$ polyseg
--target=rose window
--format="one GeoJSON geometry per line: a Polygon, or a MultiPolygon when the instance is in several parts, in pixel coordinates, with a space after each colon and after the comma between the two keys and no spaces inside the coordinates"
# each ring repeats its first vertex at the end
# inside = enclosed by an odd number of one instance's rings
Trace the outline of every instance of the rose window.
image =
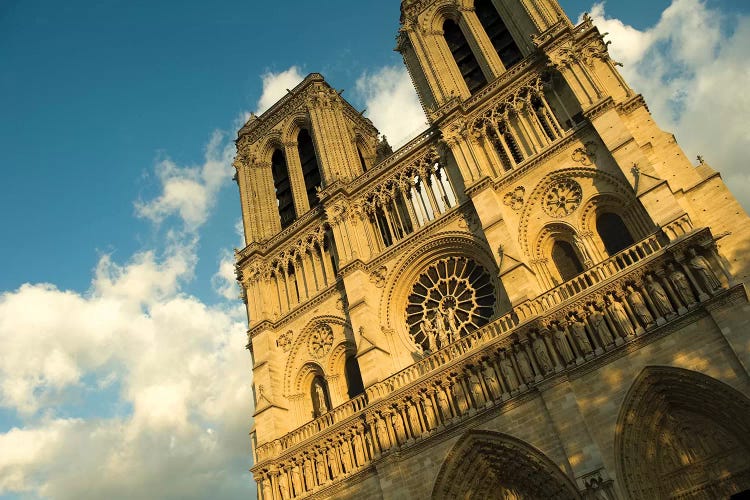
{"type": "Polygon", "coordinates": [[[330,351],[333,341],[333,332],[330,326],[326,324],[320,324],[311,333],[308,345],[309,351],[312,356],[316,358],[321,358],[330,351]]]}
{"type": "Polygon", "coordinates": [[[496,299],[494,286],[486,269],[469,258],[463,257],[449,257],[434,263],[421,274],[411,289],[406,310],[406,321],[409,333],[416,344],[424,350],[433,352],[488,323],[493,314],[496,299]]]}
{"type": "Polygon", "coordinates": [[[580,184],[574,180],[570,179],[566,179],[558,182],[550,187],[547,192],[544,199],[543,208],[546,213],[552,217],[563,217],[569,215],[580,205],[582,198],[582,190],[580,184]]]}

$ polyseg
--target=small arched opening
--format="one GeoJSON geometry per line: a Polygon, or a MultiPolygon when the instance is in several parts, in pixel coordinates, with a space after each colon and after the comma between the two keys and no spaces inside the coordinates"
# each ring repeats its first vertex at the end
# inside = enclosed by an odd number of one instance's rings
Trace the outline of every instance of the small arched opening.
{"type": "Polygon", "coordinates": [[[488,36],[501,61],[506,69],[519,62],[523,57],[515,41],[512,36],[491,0],[475,0],[475,12],[481,24],[488,36]]]}
{"type": "Polygon", "coordinates": [[[346,357],[345,366],[345,375],[347,386],[348,395],[350,399],[356,397],[364,392],[364,385],[358,362],[354,354],[350,354],[346,357]]]}
{"type": "Polygon", "coordinates": [[[562,281],[568,281],[584,271],[584,267],[576,251],[568,241],[556,239],[552,247],[551,257],[557,269],[562,281]]]}
{"type": "Polygon", "coordinates": [[[281,228],[286,228],[295,220],[296,215],[288,170],[286,160],[283,153],[280,149],[275,149],[272,155],[271,162],[271,166],[278,211],[280,216],[281,228]]]}
{"type": "Polygon", "coordinates": [[[298,134],[298,150],[305,186],[309,207],[312,208],[319,204],[319,200],[317,194],[318,189],[321,187],[321,175],[313,141],[309,132],[306,128],[302,128],[298,134]]]}
{"type": "Polygon", "coordinates": [[[488,83],[471,48],[466,38],[457,23],[449,19],[444,22],[443,27],[444,37],[470,93],[473,94],[488,83]]]}
{"type": "Polygon", "coordinates": [[[607,253],[611,256],[634,244],[633,237],[621,217],[615,213],[609,212],[605,212],[598,215],[596,219],[596,229],[599,236],[603,243],[607,253]]]}

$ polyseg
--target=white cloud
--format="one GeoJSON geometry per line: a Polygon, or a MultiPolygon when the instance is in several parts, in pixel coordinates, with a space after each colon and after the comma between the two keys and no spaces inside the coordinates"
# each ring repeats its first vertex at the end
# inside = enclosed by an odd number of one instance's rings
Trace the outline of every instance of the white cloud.
{"type": "Polygon", "coordinates": [[[261,114],[269,108],[286,94],[288,90],[292,89],[303,80],[300,70],[297,66],[293,66],[286,70],[278,73],[268,72],[262,75],[263,88],[261,96],[258,101],[257,106],[256,113],[261,114]]]}
{"type": "Polygon", "coordinates": [[[224,134],[216,130],[206,148],[203,165],[183,168],[168,158],[161,160],[156,166],[156,174],[162,186],[162,193],[155,199],[147,202],[139,201],[135,204],[137,215],[148,219],[157,224],[172,216],[177,216],[183,221],[185,231],[194,231],[205,222],[216,201],[216,196],[221,187],[227,183],[233,174],[231,164],[234,154],[234,145],[226,139],[224,134]]]}
{"type": "Polygon", "coordinates": [[[395,147],[399,147],[427,128],[426,119],[406,69],[402,67],[382,67],[373,73],[364,73],[356,82],[355,90],[364,101],[367,109],[367,115],[382,134],[386,135],[390,144],[395,147]]]}
{"type": "Polygon", "coordinates": [[[721,172],[725,181],[746,209],[750,209],[750,174],[744,170],[746,153],[750,148],[750,129],[745,122],[750,110],[750,94],[746,89],[750,76],[747,49],[750,45],[750,18],[739,14],[730,16],[717,9],[712,9],[702,0],[673,0],[656,25],[648,29],[638,30],[606,15],[603,2],[595,4],[590,11],[594,21],[612,42],[610,49],[613,58],[623,63],[622,73],[635,90],[644,95],[657,122],[663,128],[673,132],[690,159],[701,153],[711,165],[721,172]]]}
{"type": "Polygon", "coordinates": [[[226,250],[221,257],[218,270],[212,278],[212,284],[214,291],[227,300],[237,300],[240,291],[235,274],[235,260],[233,254],[226,250]]]}

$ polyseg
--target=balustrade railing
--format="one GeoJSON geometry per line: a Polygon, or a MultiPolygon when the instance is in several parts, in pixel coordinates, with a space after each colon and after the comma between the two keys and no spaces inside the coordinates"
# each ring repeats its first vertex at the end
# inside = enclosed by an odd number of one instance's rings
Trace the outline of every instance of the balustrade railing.
{"type": "Polygon", "coordinates": [[[691,311],[701,303],[728,292],[729,278],[713,248],[709,231],[704,228],[663,247],[653,235],[586,271],[574,284],[566,283],[530,301],[530,306],[519,312],[518,308],[386,379],[367,388],[366,392],[281,438],[256,447],[258,463],[252,468],[263,496],[287,498],[305,497],[360,469],[383,455],[407,446],[436,430],[454,425],[466,418],[525,392],[544,379],[589,362],[691,311]]]}

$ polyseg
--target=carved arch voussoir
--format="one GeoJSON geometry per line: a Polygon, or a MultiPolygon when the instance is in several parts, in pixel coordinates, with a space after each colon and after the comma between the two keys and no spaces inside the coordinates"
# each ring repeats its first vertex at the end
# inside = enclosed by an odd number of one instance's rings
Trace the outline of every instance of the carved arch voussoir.
{"type": "MultiPolygon", "coordinates": [[[[519,220],[519,242],[526,255],[531,258],[535,253],[534,245],[538,240],[539,233],[536,229],[540,226],[544,226],[549,222],[557,220],[548,216],[538,224],[531,221],[532,216],[542,213],[541,205],[544,195],[553,184],[566,179],[592,179],[596,186],[596,193],[584,188],[583,199],[589,199],[596,195],[609,194],[624,199],[632,198],[632,189],[622,180],[610,173],[602,171],[594,166],[590,167],[583,166],[558,169],[550,173],[540,180],[530,194],[522,210],[519,220]]],[[[581,217],[581,203],[570,215],[573,225],[580,227],[581,217]]]]}
{"type": "Polygon", "coordinates": [[[434,483],[431,498],[435,500],[439,499],[468,498],[469,491],[474,491],[476,481],[468,480],[472,475],[482,483],[478,487],[493,485],[496,493],[502,489],[519,492],[523,498],[580,499],[580,495],[575,485],[552,460],[535,447],[519,439],[499,432],[472,430],[464,434],[456,443],[445,458],[434,483]],[[507,470],[512,472],[504,473],[503,462],[508,464],[507,470]],[[518,474],[519,469],[523,470],[524,474],[518,474]]]}
{"type": "Polygon", "coordinates": [[[295,339],[288,355],[284,372],[286,375],[284,387],[284,393],[287,395],[297,394],[299,391],[295,384],[298,380],[296,376],[302,366],[308,363],[312,363],[319,366],[323,375],[327,375],[332,374],[325,370],[328,365],[328,360],[332,352],[330,350],[322,359],[314,359],[308,351],[308,341],[313,331],[320,325],[325,324],[332,327],[334,332],[333,343],[335,345],[343,340],[345,335],[344,330],[350,327],[348,321],[342,317],[331,315],[321,315],[313,318],[303,327],[295,339]]]}

